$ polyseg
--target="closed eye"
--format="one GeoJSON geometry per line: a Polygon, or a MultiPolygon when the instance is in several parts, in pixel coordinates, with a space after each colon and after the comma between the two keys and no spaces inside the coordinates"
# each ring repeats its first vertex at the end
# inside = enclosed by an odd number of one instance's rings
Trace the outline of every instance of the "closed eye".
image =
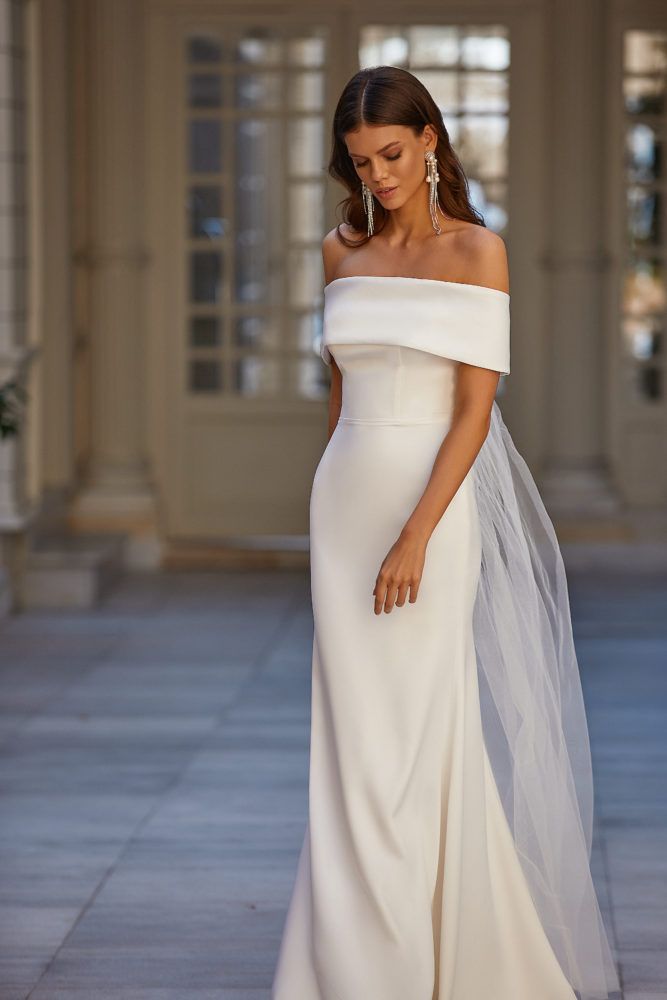
{"type": "MultiPolygon", "coordinates": [[[[399,153],[393,156],[387,156],[385,157],[387,160],[394,161],[398,160],[401,156],[401,151],[399,153]]],[[[368,161],[358,162],[354,165],[358,168],[366,166],[368,161]]]]}

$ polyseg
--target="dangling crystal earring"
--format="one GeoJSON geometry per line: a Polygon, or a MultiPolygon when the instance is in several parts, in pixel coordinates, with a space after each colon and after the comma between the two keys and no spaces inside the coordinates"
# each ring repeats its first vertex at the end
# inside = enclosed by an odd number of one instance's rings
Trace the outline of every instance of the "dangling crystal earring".
{"type": "Polygon", "coordinates": [[[425,153],[425,158],[427,166],[427,175],[426,179],[430,186],[429,197],[429,208],[433,227],[437,235],[440,235],[442,231],[437,217],[438,203],[438,186],[439,176],[437,166],[437,159],[434,151],[430,150],[425,153]]]}
{"type": "Polygon", "coordinates": [[[365,213],[367,217],[367,228],[368,236],[372,235],[374,230],[373,221],[373,196],[369,187],[362,180],[362,197],[365,213]]]}

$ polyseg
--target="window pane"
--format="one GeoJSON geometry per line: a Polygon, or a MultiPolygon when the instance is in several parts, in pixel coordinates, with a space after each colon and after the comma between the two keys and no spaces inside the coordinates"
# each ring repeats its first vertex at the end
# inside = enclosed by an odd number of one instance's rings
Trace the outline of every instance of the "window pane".
{"type": "Polygon", "coordinates": [[[628,235],[632,245],[657,245],[661,239],[662,196],[659,192],[651,191],[638,187],[630,187],[627,192],[628,202],[628,235]]]}
{"type": "Polygon", "coordinates": [[[252,397],[266,395],[274,395],[279,390],[279,369],[277,360],[255,357],[247,357],[237,361],[234,366],[234,388],[240,395],[252,397]]]}
{"type": "Polygon", "coordinates": [[[236,319],[235,324],[234,342],[238,346],[257,350],[272,349],[277,349],[279,345],[279,321],[277,317],[244,316],[236,319]]]}
{"type": "Polygon", "coordinates": [[[317,400],[327,398],[329,391],[329,384],[327,371],[319,358],[303,358],[296,361],[292,369],[293,383],[292,392],[302,398],[317,400]]]}
{"type": "Polygon", "coordinates": [[[283,44],[280,39],[270,37],[270,33],[268,29],[266,32],[248,35],[239,41],[236,52],[236,58],[238,63],[246,63],[272,65],[280,63],[282,58],[282,50],[283,44]]]}
{"type": "Polygon", "coordinates": [[[658,72],[667,73],[667,32],[634,30],[626,32],[624,59],[626,71],[636,73],[658,72]]]}
{"type": "Polygon", "coordinates": [[[661,79],[648,77],[630,77],[625,79],[624,86],[626,109],[631,114],[650,114],[661,115],[665,107],[665,81],[661,79]]]}
{"type": "Polygon", "coordinates": [[[191,291],[190,296],[192,302],[215,302],[219,300],[221,291],[222,257],[220,253],[205,251],[203,252],[192,252],[191,257],[191,291]]]}
{"type": "Polygon", "coordinates": [[[500,71],[509,69],[510,49],[508,37],[503,37],[505,29],[499,26],[494,26],[483,29],[477,29],[473,32],[468,33],[462,40],[461,52],[462,64],[466,67],[500,71]]]}
{"type": "Polygon", "coordinates": [[[474,175],[480,177],[501,177],[507,175],[507,143],[508,119],[504,116],[470,116],[465,117],[461,124],[461,134],[459,144],[459,151],[464,160],[468,170],[474,175]]]}
{"type": "Polygon", "coordinates": [[[291,39],[288,43],[288,61],[292,66],[313,67],[322,66],[324,61],[324,37],[309,36],[311,37],[291,39]]]}
{"type": "Polygon", "coordinates": [[[322,184],[316,181],[300,181],[291,183],[289,191],[289,218],[290,236],[295,241],[315,241],[320,238],[324,225],[324,190],[322,184]]]}
{"type": "Polygon", "coordinates": [[[238,76],[236,80],[235,98],[238,108],[251,108],[276,109],[280,107],[282,102],[281,82],[280,75],[273,73],[257,73],[252,75],[246,74],[238,76]]]}
{"type": "Polygon", "coordinates": [[[455,67],[459,59],[459,30],[454,27],[415,27],[410,29],[408,35],[410,50],[410,62],[413,67],[432,66],[455,67]]]}
{"type": "Polygon", "coordinates": [[[190,190],[188,209],[189,221],[189,232],[192,237],[206,237],[210,239],[218,239],[225,235],[228,221],[221,218],[221,191],[219,187],[207,186],[193,186],[190,190]]]}
{"type": "Polygon", "coordinates": [[[443,116],[456,113],[460,105],[460,75],[455,71],[444,70],[440,71],[424,71],[418,75],[420,79],[430,92],[443,116]]]}
{"type": "Polygon", "coordinates": [[[220,320],[216,317],[201,316],[191,317],[190,326],[190,343],[193,348],[206,348],[219,346],[221,342],[221,335],[220,320]]]}
{"type": "Polygon", "coordinates": [[[221,122],[205,120],[199,121],[190,121],[189,163],[191,173],[206,173],[219,172],[221,168],[221,122]]]}
{"type": "Polygon", "coordinates": [[[189,103],[192,108],[208,108],[219,107],[221,104],[221,77],[217,74],[191,74],[189,80],[189,103]]]}
{"type": "Polygon", "coordinates": [[[268,301],[269,260],[265,245],[259,244],[247,244],[239,240],[236,245],[235,266],[235,299],[240,302],[264,302],[268,301]]]}
{"type": "Polygon", "coordinates": [[[629,318],[624,321],[623,328],[624,340],[627,354],[631,357],[643,361],[648,361],[661,355],[663,342],[663,319],[655,317],[647,316],[648,317],[629,318]]]}
{"type": "Polygon", "coordinates": [[[652,182],[658,179],[662,174],[663,154],[663,144],[655,129],[644,123],[639,123],[630,127],[627,132],[627,140],[626,144],[628,179],[632,181],[652,182]]]}
{"type": "Polygon", "coordinates": [[[289,168],[292,175],[301,176],[311,174],[320,174],[324,168],[323,143],[324,136],[322,118],[298,118],[290,122],[288,137],[288,145],[289,168]]]}
{"type": "Polygon", "coordinates": [[[318,302],[321,297],[323,281],[321,250],[292,250],[289,255],[289,304],[298,307],[308,307],[318,302]]]}
{"type": "Polygon", "coordinates": [[[312,351],[319,354],[322,332],[322,312],[320,310],[294,316],[292,322],[292,329],[291,346],[303,351],[312,351]]]}
{"type": "Polygon", "coordinates": [[[462,95],[461,100],[463,109],[470,111],[507,111],[509,106],[508,93],[508,79],[505,75],[471,72],[463,75],[462,80],[462,95]]]}
{"type": "Polygon", "coordinates": [[[628,266],[625,283],[623,306],[624,312],[628,314],[644,316],[649,313],[664,311],[666,304],[665,293],[664,270],[662,262],[658,260],[647,260],[632,263],[628,266]]]}
{"type": "Polygon", "coordinates": [[[257,302],[276,301],[275,294],[279,295],[272,265],[271,236],[276,233],[280,218],[280,205],[270,181],[271,165],[281,162],[281,126],[278,120],[253,120],[240,121],[235,129],[236,189],[236,264],[235,297],[240,302],[257,302]]]}
{"type": "Polygon", "coordinates": [[[312,351],[319,355],[322,332],[322,310],[315,312],[306,313],[292,317],[292,325],[291,347],[296,348],[301,351],[312,351]]]}
{"type": "Polygon", "coordinates": [[[210,392],[219,391],[222,387],[221,366],[218,361],[208,360],[191,360],[189,368],[190,375],[189,382],[190,391],[197,392],[210,392]]]}
{"type": "Polygon", "coordinates": [[[475,208],[480,211],[486,222],[487,226],[497,233],[501,235],[506,231],[508,223],[507,192],[507,181],[478,181],[473,179],[469,183],[471,201],[475,208]]]}
{"type": "Polygon", "coordinates": [[[360,43],[359,59],[361,68],[378,65],[390,65],[407,67],[410,50],[409,42],[403,29],[394,29],[382,26],[369,26],[362,29],[360,43]]]}
{"type": "Polygon", "coordinates": [[[316,72],[300,72],[289,75],[289,104],[292,109],[304,111],[312,111],[322,109],[324,101],[324,78],[322,73],[316,72]]]}
{"type": "Polygon", "coordinates": [[[637,390],[639,398],[643,401],[653,402],[661,399],[663,387],[662,374],[661,370],[655,367],[649,366],[637,368],[636,378],[637,390]]]}
{"type": "Polygon", "coordinates": [[[189,39],[188,48],[188,55],[190,62],[206,64],[220,62],[222,57],[222,46],[219,39],[211,36],[194,36],[189,39]]]}

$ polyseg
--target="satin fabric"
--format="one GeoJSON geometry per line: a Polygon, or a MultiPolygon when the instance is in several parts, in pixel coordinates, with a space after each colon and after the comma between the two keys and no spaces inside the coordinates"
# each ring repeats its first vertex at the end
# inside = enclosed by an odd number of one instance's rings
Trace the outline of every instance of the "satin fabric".
{"type": "Polygon", "coordinates": [[[341,278],[327,285],[322,359],[334,357],[344,376],[340,419],[317,468],[310,498],[311,586],[314,624],[308,817],[272,987],[273,1000],[574,1000],[575,993],[545,933],[515,847],[484,743],[472,614],[480,577],[481,535],[473,472],[467,475],[430,538],[417,602],[375,616],[372,591],[380,565],[424,490],[451,420],[457,364],[461,361],[509,374],[509,296],[495,289],[436,280],[370,277],[341,278]]]}

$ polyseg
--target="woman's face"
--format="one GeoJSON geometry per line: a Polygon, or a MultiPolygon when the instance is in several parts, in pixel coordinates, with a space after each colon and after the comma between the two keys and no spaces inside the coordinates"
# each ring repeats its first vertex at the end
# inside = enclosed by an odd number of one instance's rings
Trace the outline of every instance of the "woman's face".
{"type": "Polygon", "coordinates": [[[345,143],[357,173],[385,208],[394,209],[404,204],[425,181],[426,173],[425,154],[428,149],[435,149],[437,137],[431,126],[427,125],[420,136],[415,135],[414,131],[406,126],[376,126],[362,125],[358,130],[346,134],[345,143]]]}

